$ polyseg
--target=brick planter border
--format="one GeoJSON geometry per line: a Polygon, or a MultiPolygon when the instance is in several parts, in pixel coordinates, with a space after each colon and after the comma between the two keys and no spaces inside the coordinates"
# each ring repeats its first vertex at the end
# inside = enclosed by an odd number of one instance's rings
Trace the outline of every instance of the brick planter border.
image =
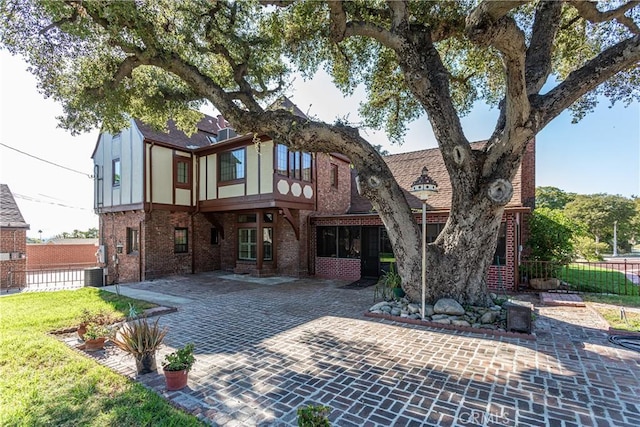
{"type": "Polygon", "coordinates": [[[537,338],[535,334],[529,334],[516,332],[500,331],[496,331],[494,330],[444,324],[416,319],[405,318],[398,316],[394,316],[386,314],[366,312],[363,316],[367,317],[383,319],[401,323],[404,323],[432,328],[442,329],[465,332],[469,332],[482,335],[487,335],[497,337],[515,338],[535,341],[537,338]]]}

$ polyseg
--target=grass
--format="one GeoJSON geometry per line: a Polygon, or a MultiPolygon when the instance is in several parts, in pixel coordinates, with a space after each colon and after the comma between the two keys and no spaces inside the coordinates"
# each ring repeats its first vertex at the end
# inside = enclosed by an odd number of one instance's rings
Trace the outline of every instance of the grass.
{"type": "Polygon", "coordinates": [[[596,309],[609,324],[613,328],[620,330],[637,332],[640,331],[640,313],[630,312],[626,312],[624,317],[624,319],[619,308],[605,308],[597,307],[596,309]]]}
{"type": "Polygon", "coordinates": [[[191,426],[202,425],[196,418],[176,409],[157,394],[101,365],[69,347],[46,332],[78,325],[83,308],[94,312],[105,311],[124,317],[132,302],[140,311],[153,305],[123,297],[94,288],[83,288],[76,291],[67,291],[17,294],[0,298],[0,425],[23,426],[74,426],[78,425],[89,426],[119,425],[136,426],[191,426]]]}
{"type": "Polygon", "coordinates": [[[622,317],[620,307],[631,308],[640,308],[640,296],[636,295],[631,296],[627,295],[595,294],[587,294],[580,295],[584,301],[610,305],[615,307],[592,306],[609,324],[613,328],[628,331],[640,331],[640,313],[630,311],[626,311],[626,319],[622,317]]]}
{"type": "Polygon", "coordinates": [[[640,308],[640,296],[636,295],[628,296],[630,295],[595,294],[588,293],[581,296],[584,301],[615,305],[617,306],[628,307],[640,308]]]}
{"type": "Polygon", "coordinates": [[[570,284],[572,288],[581,292],[599,292],[637,296],[639,295],[639,286],[628,280],[622,272],[616,270],[608,269],[592,266],[585,268],[578,264],[570,264],[561,268],[557,277],[570,284]]]}

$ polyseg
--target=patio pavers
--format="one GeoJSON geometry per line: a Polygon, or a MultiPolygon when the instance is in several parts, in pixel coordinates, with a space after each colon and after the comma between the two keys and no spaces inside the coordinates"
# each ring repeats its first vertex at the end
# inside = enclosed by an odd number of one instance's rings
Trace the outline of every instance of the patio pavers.
{"type": "MultiPolygon", "coordinates": [[[[372,303],[373,289],[341,289],[345,282],[308,279],[272,285],[224,279],[222,273],[208,273],[127,285],[131,288],[188,298],[193,301],[179,306],[176,313],[162,316],[161,323],[170,329],[158,359],[159,365],[165,354],[189,342],[195,342],[197,360],[186,389],[166,393],[162,374],[147,374],[137,379],[214,426],[296,426],[296,410],[307,403],[330,405],[332,424],[339,426],[430,426],[444,425],[577,426],[581,425],[640,426],[640,354],[607,342],[607,324],[589,307],[536,306],[535,341],[429,328],[364,317],[364,313],[372,303]]],[[[126,375],[135,377],[133,360],[111,348],[99,361],[126,375]]]]}

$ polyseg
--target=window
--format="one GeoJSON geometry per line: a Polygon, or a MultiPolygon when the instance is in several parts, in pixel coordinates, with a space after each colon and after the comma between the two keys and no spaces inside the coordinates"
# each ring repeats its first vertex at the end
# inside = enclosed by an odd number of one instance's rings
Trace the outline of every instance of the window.
{"type": "Polygon", "coordinates": [[[317,256],[322,257],[337,257],[337,227],[334,226],[330,227],[317,227],[317,256]]]}
{"type": "Polygon", "coordinates": [[[263,260],[267,261],[271,261],[273,258],[273,228],[263,228],[263,260]]]}
{"type": "Polygon", "coordinates": [[[343,226],[338,228],[338,258],[360,258],[360,232],[361,230],[359,226],[343,226]]]}
{"type": "Polygon", "coordinates": [[[138,229],[132,228],[126,228],[126,235],[127,253],[130,254],[139,251],[139,236],[138,229]]]}
{"type": "Polygon", "coordinates": [[[278,144],[276,147],[276,172],[280,175],[290,177],[288,178],[312,182],[312,177],[311,171],[312,165],[312,157],[310,153],[289,151],[286,145],[278,144]]]}
{"type": "Polygon", "coordinates": [[[506,265],[506,224],[504,221],[500,226],[499,230],[496,250],[494,254],[493,261],[493,265],[506,265]]]}
{"type": "Polygon", "coordinates": [[[238,217],[238,222],[241,223],[256,223],[257,221],[257,215],[255,214],[239,214],[238,217]]]}
{"type": "Polygon", "coordinates": [[[337,188],[338,186],[338,166],[335,164],[331,164],[330,175],[330,183],[331,187],[337,188]]]}
{"type": "Polygon", "coordinates": [[[213,245],[217,245],[219,241],[219,237],[218,230],[214,227],[212,227],[211,230],[210,244],[213,245]]]}
{"type": "Polygon", "coordinates": [[[256,260],[257,256],[257,232],[255,228],[239,228],[238,251],[238,259],[243,260],[256,260]]]}
{"type": "Polygon", "coordinates": [[[112,186],[115,187],[119,187],[121,182],[121,165],[120,160],[121,159],[117,158],[112,160],[112,186]]]}
{"type": "Polygon", "coordinates": [[[332,226],[328,227],[317,227],[317,256],[322,257],[355,258],[360,258],[361,246],[361,226],[332,226]]]}
{"type": "Polygon", "coordinates": [[[176,156],[174,162],[174,186],[180,188],[185,188],[189,189],[191,180],[190,178],[191,172],[190,174],[191,165],[188,159],[186,159],[180,156],[176,156]]]}
{"type": "Polygon", "coordinates": [[[311,162],[312,158],[310,153],[305,153],[304,151],[302,154],[302,180],[307,182],[311,182],[312,180],[311,170],[312,164],[311,162]]]}
{"type": "Polygon", "coordinates": [[[245,178],[245,149],[239,149],[233,151],[222,153],[219,155],[220,160],[219,164],[220,168],[220,182],[238,180],[245,178]]]}
{"type": "Polygon", "coordinates": [[[278,144],[276,150],[276,155],[277,159],[276,164],[276,172],[281,175],[288,176],[288,147],[282,144],[278,144]]]}
{"type": "Polygon", "coordinates": [[[174,253],[188,253],[188,228],[174,228],[174,253]]]}
{"type": "Polygon", "coordinates": [[[427,243],[433,243],[436,239],[444,227],[445,223],[427,223],[427,243]]]}

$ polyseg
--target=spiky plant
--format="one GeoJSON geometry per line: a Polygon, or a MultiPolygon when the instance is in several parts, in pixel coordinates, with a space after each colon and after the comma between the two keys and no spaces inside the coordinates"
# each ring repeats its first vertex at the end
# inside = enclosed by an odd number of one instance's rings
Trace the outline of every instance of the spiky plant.
{"type": "Polygon", "coordinates": [[[162,343],[167,332],[167,328],[161,328],[159,324],[159,318],[151,324],[145,317],[137,320],[127,323],[118,331],[112,341],[117,346],[124,351],[136,357],[144,355],[150,352],[155,352],[162,343]]]}

